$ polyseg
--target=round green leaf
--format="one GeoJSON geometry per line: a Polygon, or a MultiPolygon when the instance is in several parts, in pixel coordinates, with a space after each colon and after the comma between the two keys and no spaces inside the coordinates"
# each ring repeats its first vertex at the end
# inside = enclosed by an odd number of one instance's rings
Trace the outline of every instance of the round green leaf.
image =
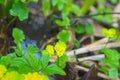
{"type": "Polygon", "coordinates": [[[28,10],[25,4],[21,2],[17,2],[13,4],[12,9],[10,9],[10,14],[13,16],[18,17],[22,22],[23,20],[28,18],[28,10]]]}
{"type": "Polygon", "coordinates": [[[65,30],[60,31],[57,35],[57,38],[61,41],[66,42],[64,43],[68,42],[69,38],[69,32],[65,30]]]}

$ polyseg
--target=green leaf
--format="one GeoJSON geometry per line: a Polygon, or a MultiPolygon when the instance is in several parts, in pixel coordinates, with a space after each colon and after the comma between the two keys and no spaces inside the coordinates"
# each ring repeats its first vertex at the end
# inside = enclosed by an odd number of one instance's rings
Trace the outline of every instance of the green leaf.
{"type": "Polygon", "coordinates": [[[76,14],[78,16],[80,16],[80,9],[77,5],[73,4],[72,5],[72,12],[76,14]]]}
{"type": "Polygon", "coordinates": [[[50,0],[44,0],[42,4],[42,7],[44,15],[47,16],[49,15],[50,5],[50,0]]]}
{"type": "Polygon", "coordinates": [[[41,72],[48,75],[58,74],[62,75],[66,75],[66,73],[59,67],[55,64],[50,64],[52,65],[47,66],[47,68],[46,68],[41,72]]]}
{"type": "Polygon", "coordinates": [[[16,48],[14,53],[18,56],[23,56],[24,52],[24,51],[20,42],[18,43],[17,44],[17,48],[16,48]]]}
{"type": "Polygon", "coordinates": [[[29,63],[23,58],[14,58],[11,62],[11,64],[9,68],[9,71],[18,71],[18,72],[23,74],[24,73],[32,72],[33,70],[33,69],[29,63]]]}
{"type": "Polygon", "coordinates": [[[0,4],[3,4],[5,0],[0,0],[0,4]]]}
{"type": "Polygon", "coordinates": [[[50,58],[51,57],[47,54],[46,54],[42,55],[42,56],[39,61],[39,69],[44,68],[48,65],[50,58]]]}
{"type": "Polygon", "coordinates": [[[34,46],[31,46],[27,47],[28,54],[33,54],[38,52],[38,48],[32,47],[34,46]]]}
{"type": "Polygon", "coordinates": [[[16,2],[18,3],[14,3],[12,7],[12,9],[10,9],[10,14],[13,16],[18,17],[22,22],[23,20],[28,18],[28,10],[25,4],[21,2],[16,2]]]}
{"type": "Polygon", "coordinates": [[[116,68],[113,68],[109,69],[109,76],[110,78],[114,78],[118,77],[118,69],[116,68]]]}
{"type": "Polygon", "coordinates": [[[84,26],[78,25],[75,27],[75,32],[79,34],[86,32],[85,31],[85,30],[84,26]]]}
{"type": "Polygon", "coordinates": [[[117,67],[115,68],[119,67],[119,60],[114,60],[106,58],[103,60],[105,64],[111,67],[117,67]]]}
{"type": "Polygon", "coordinates": [[[59,67],[63,69],[64,68],[66,67],[66,62],[68,61],[68,57],[65,53],[64,55],[56,59],[55,64],[59,66],[59,67]]]}
{"type": "Polygon", "coordinates": [[[80,47],[80,43],[79,40],[75,39],[74,42],[76,48],[79,48],[80,47]]]}
{"type": "Polygon", "coordinates": [[[120,59],[119,54],[119,52],[118,51],[106,48],[105,48],[101,50],[104,54],[105,52],[106,57],[112,60],[119,60],[120,59]]]}
{"type": "Polygon", "coordinates": [[[24,3],[27,1],[25,0],[19,0],[24,3]]]}
{"type": "Polygon", "coordinates": [[[26,65],[24,66],[29,65],[28,63],[24,58],[20,57],[21,58],[16,58],[12,59],[11,64],[11,66],[18,67],[18,68],[22,66],[22,65],[26,65]]]}
{"type": "Polygon", "coordinates": [[[11,62],[12,58],[9,56],[2,56],[0,60],[0,64],[2,64],[8,66],[11,62]]]}
{"type": "Polygon", "coordinates": [[[93,35],[94,33],[94,31],[92,25],[88,24],[89,25],[85,26],[86,31],[88,34],[93,35]]]}
{"type": "Polygon", "coordinates": [[[56,5],[58,1],[59,0],[52,0],[52,5],[55,6],[56,6],[56,5]]]}
{"type": "Polygon", "coordinates": [[[68,31],[64,30],[60,31],[57,35],[57,38],[61,41],[65,42],[66,44],[68,42],[69,38],[70,35],[68,31]]]}
{"type": "Polygon", "coordinates": [[[14,28],[13,31],[12,35],[14,38],[14,42],[17,44],[24,40],[25,39],[25,35],[24,35],[23,31],[17,28],[14,28]]]}
{"type": "Polygon", "coordinates": [[[30,0],[30,2],[38,2],[38,0],[30,0]]]}
{"type": "Polygon", "coordinates": [[[86,13],[89,9],[95,2],[97,0],[90,0],[92,1],[86,0],[84,2],[84,4],[81,9],[81,13],[82,15],[86,13]]]}
{"type": "Polygon", "coordinates": [[[61,11],[64,7],[64,3],[63,5],[62,1],[58,1],[58,9],[61,11]]]}
{"type": "Polygon", "coordinates": [[[39,61],[37,56],[34,55],[36,54],[28,54],[26,57],[27,60],[30,66],[36,71],[40,70],[39,69],[39,65],[38,67],[39,61]]]}
{"type": "Polygon", "coordinates": [[[118,0],[111,0],[109,1],[113,3],[113,4],[117,4],[118,0]]]}
{"type": "Polygon", "coordinates": [[[115,50],[110,49],[106,48],[105,48],[100,51],[104,53],[105,53],[106,57],[104,60],[105,63],[111,67],[117,67],[115,68],[119,67],[119,61],[120,57],[118,52],[115,50]]]}

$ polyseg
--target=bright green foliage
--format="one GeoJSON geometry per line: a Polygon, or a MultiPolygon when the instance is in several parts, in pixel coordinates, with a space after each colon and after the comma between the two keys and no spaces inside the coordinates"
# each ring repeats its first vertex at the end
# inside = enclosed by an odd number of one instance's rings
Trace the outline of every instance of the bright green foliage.
{"type": "Polygon", "coordinates": [[[66,44],[68,42],[69,38],[70,35],[68,31],[64,30],[60,31],[57,35],[57,38],[61,41],[65,42],[66,44]]]}
{"type": "Polygon", "coordinates": [[[75,32],[79,34],[84,33],[85,33],[85,27],[81,25],[77,25],[75,28],[75,32]]]}
{"type": "Polygon", "coordinates": [[[17,2],[16,4],[15,2],[10,10],[10,14],[13,16],[17,16],[22,22],[23,20],[28,18],[28,10],[25,4],[21,2],[17,2]],[[24,14],[24,15],[23,16],[23,14],[24,14]]]}
{"type": "Polygon", "coordinates": [[[118,0],[110,0],[111,3],[116,4],[117,4],[118,0]]]}
{"type": "Polygon", "coordinates": [[[84,3],[84,4],[81,9],[81,14],[84,15],[93,4],[94,4],[96,0],[85,0],[84,3]]]}
{"type": "Polygon", "coordinates": [[[117,37],[117,30],[115,28],[111,28],[109,29],[103,28],[102,30],[102,34],[106,37],[110,38],[111,39],[116,39],[117,37]]]}
{"type": "Polygon", "coordinates": [[[56,59],[55,63],[61,68],[64,69],[66,65],[67,60],[68,62],[68,57],[65,53],[64,55],[56,59]]]}
{"type": "MultiPolygon", "coordinates": [[[[105,22],[111,24],[113,21],[113,16],[111,15],[97,15],[99,16],[94,16],[95,19],[105,22]]],[[[97,13],[109,12],[113,12],[113,10],[109,8],[104,8],[101,7],[97,8],[97,13]]],[[[95,14],[93,11],[92,14],[95,14]]]]}
{"type": "MultiPolygon", "coordinates": [[[[48,75],[50,74],[54,75],[52,74],[56,74],[65,75],[65,72],[63,70],[63,66],[64,68],[67,60],[67,56],[64,56],[64,60],[66,60],[62,62],[62,61],[60,61],[62,65],[61,66],[59,66],[54,63],[49,64],[50,58],[51,57],[47,54],[41,54],[41,57],[40,57],[37,55],[35,54],[38,54],[38,49],[31,46],[28,47],[27,50],[28,53],[26,54],[25,55],[23,49],[21,45],[21,40],[22,42],[25,38],[23,33],[20,29],[16,28],[14,29],[13,30],[13,34],[14,40],[17,46],[14,53],[11,53],[5,56],[2,56],[0,59],[0,64],[2,64],[6,66],[8,71],[13,72],[11,71],[16,71],[18,73],[22,74],[26,74],[31,72],[31,73],[35,72],[48,75]],[[62,66],[62,69],[61,67],[62,66]]],[[[18,78],[20,77],[15,77],[15,79],[18,78]]],[[[5,77],[2,78],[6,78],[6,74],[5,77]]],[[[14,80],[12,79],[13,77],[13,75],[12,77],[11,79],[14,80]]],[[[18,75],[16,74],[15,74],[16,76],[18,75]]],[[[61,59],[63,60],[63,58],[61,59]]]]}
{"type": "Polygon", "coordinates": [[[38,49],[32,46],[30,46],[27,48],[28,54],[33,54],[38,52],[38,49]]]}
{"type": "Polygon", "coordinates": [[[89,24],[85,26],[86,31],[88,34],[93,35],[94,33],[93,28],[91,24],[89,24]]]}
{"type": "Polygon", "coordinates": [[[118,69],[113,67],[114,68],[109,69],[109,74],[110,78],[113,78],[118,77],[118,69]]]}
{"type": "Polygon", "coordinates": [[[13,30],[12,36],[13,34],[14,40],[15,44],[16,42],[17,49],[15,49],[15,53],[19,56],[22,56],[24,53],[23,48],[22,50],[21,40],[22,42],[25,38],[23,31],[19,30],[21,29],[15,28],[13,30]]]}
{"type": "Polygon", "coordinates": [[[81,34],[86,32],[88,34],[93,35],[94,33],[94,32],[93,28],[91,24],[82,25],[78,24],[75,28],[75,32],[78,34],[81,34]]]}
{"type": "Polygon", "coordinates": [[[56,12],[57,11],[61,11],[62,19],[63,20],[56,20],[55,23],[58,24],[58,25],[66,28],[70,26],[70,19],[67,17],[71,14],[69,13],[73,13],[78,16],[80,15],[80,11],[79,7],[72,2],[72,0],[52,0],[52,5],[51,3],[50,5],[50,0],[44,0],[42,6],[43,4],[43,11],[45,16],[48,16],[49,14],[50,7],[51,9],[52,7],[52,10],[56,12]],[[51,5],[51,7],[49,6],[51,5]]]}
{"type": "Polygon", "coordinates": [[[0,4],[1,2],[3,5],[4,1],[5,0],[0,0],[0,4]]]}
{"type": "Polygon", "coordinates": [[[21,29],[15,28],[14,27],[13,32],[12,34],[14,38],[14,42],[17,44],[24,40],[25,38],[23,31],[19,30],[21,29]]]}
{"type": "Polygon", "coordinates": [[[76,48],[79,48],[80,47],[80,43],[79,40],[75,39],[74,42],[76,48]]]}
{"type": "Polygon", "coordinates": [[[59,67],[55,64],[51,64],[45,68],[42,72],[42,73],[50,75],[56,74],[65,75],[67,74],[59,67]]]}
{"type": "Polygon", "coordinates": [[[49,13],[48,11],[50,10],[50,0],[44,0],[42,3],[43,12],[46,17],[47,15],[48,17],[49,13]]]}
{"type": "Polygon", "coordinates": [[[36,2],[39,0],[0,0],[0,5],[1,3],[0,8],[1,12],[0,15],[0,19],[4,18],[5,17],[10,17],[11,19],[11,16],[18,17],[20,21],[22,21],[28,18],[28,11],[27,4],[25,3],[36,2]]]}
{"type": "Polygon", "coordinates": [[[43,54],[45,55],[42,55],[41,59],[39,61],[39,65],[40,69],[44,68],[48,65],[50,58],[51,57],[47,54],[43,54]]]}
{"type": "Polygon", "coordinates": [[[106,69],[106,71],[110,78],[116,78],[118,75],[118,69],[120,64],[119,61],[120,57],[120,53],[115,50],[110,49],[106,48],[105,48],[101,50],[103,51],[102,52],[106,55],[106,58],[102,61],[108,66],[110,67],[105,67],[109,69],[106,69]]]}

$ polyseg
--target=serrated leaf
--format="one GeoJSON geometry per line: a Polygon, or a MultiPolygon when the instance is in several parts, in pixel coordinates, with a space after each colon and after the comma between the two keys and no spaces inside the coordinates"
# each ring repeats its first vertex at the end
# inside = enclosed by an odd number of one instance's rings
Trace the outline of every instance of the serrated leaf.
{"type": "Polygon", "coordinates": [[[88,24],[89,25],[85,26],[86,31],[88,34],[93,35],[94,33],[94,31],[92,25],[88,24]]]}
{"type": "Polygon", "coordinates": [[[58,1],[59,0],[52,0],[52,5],[55,6],[56,6],[56,5],[58,1]]]}
{"type": "Polygon", "coordinates": [[[59,67],[55,64],[50,64],[52,65],[47,66],[47,68],[46,68],[41,72],[48,75],[58,74],[62,75],[66,75],[66,73],[59,67]]]}
{"type": "Polygon", "coordinates": [[[68,61],[68,57],[65,53],[64,55],[56,59],[55,64],[56,64],[61,68],[63,69],[64,67],[65,69],[66,63],[68,61]]]}
{"type": "Polygon", "coordinates": [[[75,28],[75,32],[79,34],[86,32],[85,31],[85,30],[84,26],[77,25],[75,28]]]}
{"type": "Polygon", "coordinates": [[[38,52],[38,48],[32,47],[34,46],[30,46],[27,48],[28,54],[33,54],[38,52]]]}
{"type": "Polygon", "coordinates": [[[14,58],[11,62],[11,66],[19,67],[23,65],[29,65],[25,59],[23,58],[14,58]]]}
{"type": "Polygon", "coordinates": [[[61,41],[66,42],[64,43],[68,42],[69,38],[69,34],[70,35],[68,31],[64,30],[60,31],[57,35],[57,38],[61,41]]]}
{"type": "Polygon", "coordinates": [[[44,68],[48,65],[50,57],[48,54],[44,54],[44,56],[43,54],[39,61],[39,69],[44,68]]]}
{"type": "Polygon", "coordinates": [[[17,28],[14,28],[13,31],[12,35],[14,38],[14,42],[17,44],[24,40],[25,39],[25,35],[24,35],[23,31],[17,28]]]}
{"type": "Polygon", "coordinates": [[[13,16],[18,17],[22,22],[23,20],[28,18],[28,10],[25,4],[21,2],[17,2],[16,4],[15,2],[10,10],[10,14],[13,16]]]}
{"type": "Polygon", "coordinates": [[[110,78],[114,78],[118,77],[118,69],[116,68],[113,68],[109,69],[109,76],[110,78]]]}
{"type": "Polygon", "coordinates": [[[33,69],[38,70],[38,66],[39,62],[37,55],[36,57],[35,54],[28,54],[26,57],[27,60],[29,64],[33,69]]]}

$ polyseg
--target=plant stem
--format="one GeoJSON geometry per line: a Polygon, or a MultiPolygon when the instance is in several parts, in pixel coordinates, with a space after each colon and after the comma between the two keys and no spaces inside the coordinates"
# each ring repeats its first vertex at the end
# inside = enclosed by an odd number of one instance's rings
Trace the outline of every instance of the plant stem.
{"type": "Polygon", "coordinates": [[[58,58],[58,62],[57,65],[60,66],[59,63],[59,57],[56,58],[58,58]]]}
{"type": "Polygon", "coordinates": [[[7,25],[5,29],[8,30],[9,26],[14,22],[17,17],[14,17],[7,25]]]}

